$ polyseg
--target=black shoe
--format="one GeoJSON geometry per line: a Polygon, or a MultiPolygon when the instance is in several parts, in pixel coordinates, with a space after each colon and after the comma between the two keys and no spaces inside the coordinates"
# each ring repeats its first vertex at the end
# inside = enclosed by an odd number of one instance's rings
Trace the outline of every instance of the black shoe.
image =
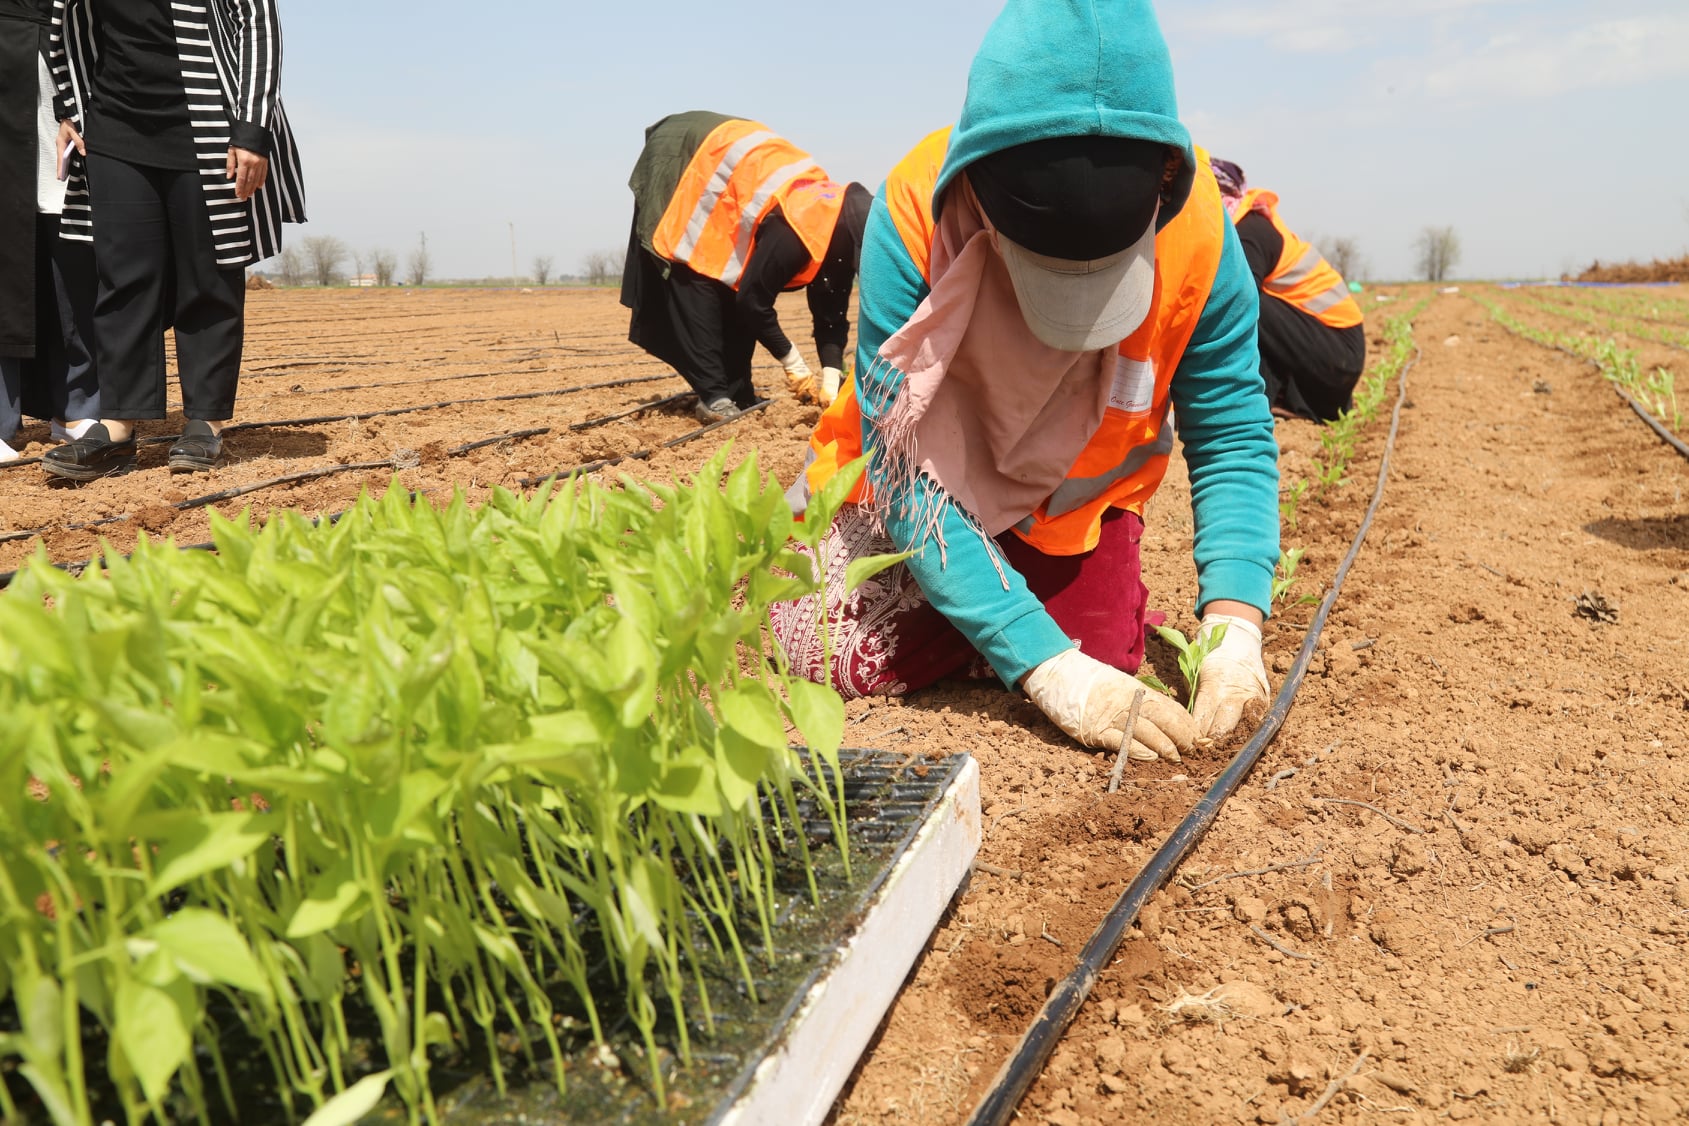
{"type": "Polygon", "coordinates": [[[168,456],[168,467],[173,472],[186,472],[207,470],[215,465],[220,456],[222,444],[220,436],[213,432],[209,423],[201,420],[188,420],[182,434],[171,447],[168,456]]]}
{"type": "Polygon", "coordinates": [[[126,473],[134,469],[136,462],[136,443],[133,436],[121,442],[112,440],[108,428],[102,423],[95,423],[81,438],[46,451],[42,459],[43,470],[50,475],[80,482],[91,481],[102,477],[126,473]]]}
{"type": "Polygon", "coordinates": [[[709,424],[723,421],[737,417],[744,412],[730,398],[723,396],[707,403],[700,401],[694,409],[695,418],[702,423],[709,424]]]}

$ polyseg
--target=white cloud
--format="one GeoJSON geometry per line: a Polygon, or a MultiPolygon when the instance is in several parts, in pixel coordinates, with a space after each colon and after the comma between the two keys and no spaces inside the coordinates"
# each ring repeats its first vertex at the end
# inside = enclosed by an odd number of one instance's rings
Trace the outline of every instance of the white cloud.
{"type": "Polygon", "coordinates": [[[1391,42],[1405,28],[1420,27],[1428,22],[1474,18],[1481,9],[1518,5],[1525,0],[1404,0],[1386,5],[1357,5],[1351,0],[1260,0],[1252,3],[1182,4],[1164,18],[1170,28],[1191,36],[1225,36],[1256,40],[1275,50],[1301,54],[1334,54],[1391,42]]]}
{"type": "Polygon", "coordinates": [[[1395,80],[1437,99],[1458,100],[1473,98],[1540,98],[1571,91],[1630,85],[1689,72],[1689,12],[1665,15],[1598,21],[1568,31],[1545,29],[1496,35],[1481,44],[1441,52],[1413,75],[1396,66],[1395,80]]]}

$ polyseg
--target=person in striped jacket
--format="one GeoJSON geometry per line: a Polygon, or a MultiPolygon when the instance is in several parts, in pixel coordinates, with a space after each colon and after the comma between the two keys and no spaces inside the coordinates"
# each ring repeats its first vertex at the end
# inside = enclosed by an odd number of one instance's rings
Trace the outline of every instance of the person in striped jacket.
{"type": "Polygon", "coordinates": [[[135,422],[167,416],[163,330],[174,327],[186,424],[167,456],[171,471],[208,470],[221,455],[221,431],[234,413],[244,334],[245,268],[281,251],[281,223],[305,221],[305,204],[298,154],[279,96],[282,42],[275,0],[134,0],[128,3],[55,0],[51,66],[58,93],[59,147],[73,150],[73,170],[60,237],[93,242],[98,278],[93,324],[103,419],[79,439],[49,452],[43,463],[48,474],[83,482],[135,467],[135,422]]]}

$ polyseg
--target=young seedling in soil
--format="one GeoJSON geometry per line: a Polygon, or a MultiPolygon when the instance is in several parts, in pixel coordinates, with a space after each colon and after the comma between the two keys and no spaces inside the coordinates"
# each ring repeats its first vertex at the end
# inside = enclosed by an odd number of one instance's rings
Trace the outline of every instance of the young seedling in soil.
{"type": "Polygon", "coordinates": [[[1194,639],[1188,639],[1179,629],[1163,626],[1155,627],[1157,634],[1177,650],[1179,669],[1189,689],[1188,709],[1193,711],[1200,667],[1203,659],[1221,643],[1227,629],[1226,624],[1220,624],[1206,634],[1200,634],[1194,639]]]}
{"type": "MultiPolygon", "coordinates": [[[[1272,582],[1272,602],[1275,606],[1290,598],[1290,587],[1295,586],[1295,569],[1302,563],[1303,547],[1293,547],[1285,552],[1279,552],[1279,566],[1272,582]]],[[[1310,594],[1305,594],[1294,601],[1291,606],[1300,606],[1307,603],[1317,603],[1318,599],[1310,594]]]]}

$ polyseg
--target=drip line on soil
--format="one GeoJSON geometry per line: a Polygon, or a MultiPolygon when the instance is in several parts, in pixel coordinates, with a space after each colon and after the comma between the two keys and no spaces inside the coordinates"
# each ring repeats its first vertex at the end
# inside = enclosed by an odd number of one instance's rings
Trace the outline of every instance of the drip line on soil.
{"type": "Polygon", "coordinates": [[[1257,731],[1237,753],[1188,815],[1176,826],[1114,904],[1083,948],[1078,965],[1055,987],[968,1120],[968,1126],[1003,1126],[1016,1116],[1018,1106],[1123,941],[1145,901],[1164,884],[1208,830],[1224,803],[1243,781],[1278,732],[1291,707],[1324,626],[1382,501],[1406,392],[1408,371],[1417,363],[1421,351],[1416,344],[1415,356],[1399,373],[1398,394],[1380,464],[1374,495],[1349,549],[1336,570],[1331,587],[1306,631],[1300,650],[1257,731]]]}
{"type": "Polygon", "coordinates": [[[668,440],[656,446],[555,471],[540,477],[524,478],[517,482],[520,487],[530,487],[558,477],[566,477],[578,473],[591,472],[617,465],[627,461],[648,459],[661,450],[677,447],[737,422],[768,407],[774,400],[766,399],[742,410],[738,415],[711,423],[668,440]]]}
{"type": "MultiPolygon", "coordinates": [[[[410,468],[419,464],[413,451],[396,451],[394,457],[384,460],[317,467],[177,502],[168,507],[181,511],[199,508],[270,487],[347,472],[410,468]]],[[[559,477],[598,470],[627,461],[647,459],[660,450],[688,443],[765,409],[774,400],[763,400],[735,416],[702,426],[652,447],[554,472],[540,478],[523,478],[518,485],[528,487],[559,477]]],[[[78,524],[34,529],[0,534],[0,543],[25,539],[55,531],[82,531],[133,520],[133,514],[128,513],[78,524]]],[[[446,456],[458,456],[484,446],[550,432],[550,428],[535,428],[497,435],[451,448],[446,456]]],[[[19,573],[15,570],[0,573],[0,590],[6,589],[19,573]]],[[[55,563],[51,566],[76,573],[88,563],[55,563]]],[[[179,545],[181,550],[211,550],[215,546],[210,543],[179,545]]],[[[344,513],[337,512],[321,518],[333,522],[344,513]]],[[[641,405],[645,409],[660,404],[650,403],[641,405]]]]}
{"type": "MultiPolygon", "coordinates": [[[[386,417],[446,408],[458,405],[520,400],[569,395],[588,391],[614,388],[655,381],[678,378],[672,371],[659,375],[633,377],[558,389],[484,397],[475,397],[411,406],[329,416],[320,416],[235,423],[224,428],[223,434],[259,429],[321,424],[386,417]]],[[[159,435],[137,439],[137,445],[152,445],[176,442],[181,435],[159,435]]],[[[37,463],[43,459],[37,457],[0,464],[0,469],[37,463]]]]}
{"type": "Polygon", "coordinates": [[[1689,445],[1675,434],[1642,403],[1616,382],[1606,377],[1599,363],[1559,344],[1545,344],[1515,331],[1500,321],[1492,317],[1493,322],[1498,324],[1511,335],[1540,347],[1551,348],[1594,368],[1610,384],[1617,395],[1626,402],[1643,423],[1650,427],[1661,439],[1685,458],[1689,460],[1689,445]]]}

